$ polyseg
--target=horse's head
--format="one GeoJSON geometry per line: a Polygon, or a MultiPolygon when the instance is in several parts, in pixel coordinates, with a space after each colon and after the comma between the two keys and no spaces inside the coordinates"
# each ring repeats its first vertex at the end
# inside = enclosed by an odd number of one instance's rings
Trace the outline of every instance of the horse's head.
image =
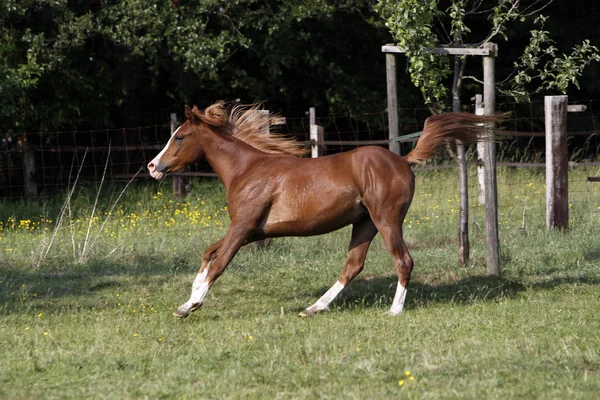
{"type": "Polygon", "coordinates": [[[202,157],[203,153],[202,138],[202,132],[213,127],[222,127],[227,121],[228,116],[223,106],[223,103],[219,102],[210,106],[203,113],[195,105],[191,110],[186,104],[185,109],[186,122],[177,128],[161,152],[147,165],[150,175],[157,180],[163,179],[166,173],[179,170],[202,157]]]}

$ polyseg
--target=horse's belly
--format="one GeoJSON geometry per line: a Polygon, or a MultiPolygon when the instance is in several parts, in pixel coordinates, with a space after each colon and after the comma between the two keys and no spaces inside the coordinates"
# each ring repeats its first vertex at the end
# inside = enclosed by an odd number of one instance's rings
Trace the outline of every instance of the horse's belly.
{"type": "Polygon", "coordinates": [[[274,204],[267,217],[263,227],[264,234],[270,236],[306,236],[322,234],[336,230],[360,220],[369,214],[357,196],[352,198],[337,198],[323,199],[319,201],[289,202],[274,204]]]}

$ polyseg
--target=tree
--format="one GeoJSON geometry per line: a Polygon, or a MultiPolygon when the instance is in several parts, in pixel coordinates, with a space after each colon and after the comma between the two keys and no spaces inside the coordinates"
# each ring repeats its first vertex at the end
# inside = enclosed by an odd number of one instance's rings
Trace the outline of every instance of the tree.
{"type": "MultiPolygon", "coordinates": [[[[418,87],[425,87],[430,99],[449,95],[446,88],[434,84],[448,79],[452,73],[448,60],[420,51],[425,47],[441,43],[483,42],[494,23],[473,11],[476,4],[481,12],[498,10],[498,15],[511,15],[505,7],[515,2],[427,0],[381,1],[377,7],[384,19],[374,11],[374,2],[367,0],[205,0],[92,0],[84,2],[67,1],[3,0],[0,4],[0,132],[78,129],[91,129],[165,122],[170,112],[181,110],[185,103],[205,105],[218,99],[250,101],[266,100],[269,108],[291,115],[299,115],[310,106],[318,106],[319,112],[359,114],[385,108],[384,58],[380,52],[381,44],[391,41],[390,31],[397,39],[404,28],[412,51],[408,66],[413,77],[419,76],[418,87]],[[462,32],[462,39],[455,39],[452,31],[462,32]],[[392,29],[383,26],[385,20],[392,29]]],[[[554,76],[565,85],[577,81],[577,67],[585,64],[594,48],[593,40],[582,46],[572,58],[558,57],[555,68],[543,75],[529,73],[512,80],[531,85],[554,76]],[[556,74],[561,69],[575,74],[556,74]]],[[[557,8],[552,19],[537,22],[547,27],[536,30],[557,32],[560,43],[570,40],[577,28],[579,37],[594,30],[581,27],[562,28],[553,21],[567,13],[557,8]]],[[[499,32],[510,39],[512,47],[526,48],[519,40],[534,17],[527,17],[524,24],[516,17],[504,23],[506,30],[499,32]]],[[[409,84],[407,75],[399,71],[399,99],[405,107],[422,105],[420,92],[409,84]]],[[[582,2],[575,8],[593,11],[593,6],[580,0],[572,0],[582,2]]],[[[529,63],[529,59],[519,60],[519,54],[511,55],[514,62],[529,63]]],[[[501,47],[502,55],[512,53],[512,48],[501,47]]],[[[472,75],[469,65],[465,64],[465,75],[472,75]]],[[[502,57],[498,62],[499,72],[502,68],[502,57]]],[[[507,85],[504,90],[517,90],[507,85]]]]}
{"type": "Polygon", "coordinates": [[[383,108],[385,88],[383,60],[379,52],[380,44],[391,39],[368,0],[347,0],[334,3],[323,0],[298,1],[218,0],[199,1],[185,0],[93,0],[88,2],[8,0],[0,4],[0,129],[5,132],[29,130],[88,129],[156,123],[164,120],[170,112],[182,109],[184,103],[204,105],[219,99],[251,101],[264,100],[274,109],[298,115],[312,105],[336,112],[360,113],[383,108]]]}
{"type": "MultiPolygon", "coordinates": [[[[425,102],[430,104],[437,113],[448,108],[448,90],[444,80],[452,74],[447,56],[432,54],[430,50],[435,46],[444,45],[460,47],[472,42],[477,48],[490,41],[499,39],[508,40],[509,24],[532,22],[539,29],[530,29],[530,39],[523,52],[513,63],[514,69],[498,87],[501,92],[512,96],[519,101],[529,100],[532,94],[554,90],[565,93],[569,85],[577,85],[585,67],[594,61],[600,61],[598,49],[587,40],[573,47],[569,54],[558,54],[557,47],[544,27],[547,18],[539,13],[553,0],[537,0],[523,3],[519,0],[499,0],[493,1],[471,0],[452,0],[448,2],[436,1],[403,0],[399,1],[384,0],[379,3],[378,10],[385,19],[396,42],[406,50],[411,78],[414,84],[421,89],[425,102]],[[470,24],[477,25],[483,17],[489,22],[487,28],[477,32],[471,31],[470,24]]],[[[455,71],[453,91],[460,91],[467,58],[461,58],[455,71]]]]}
{"type": "MultiPolygon", "coordinates": [[[[537,87],[532,88],[534,93],[554,89],[564,92],[571,83],[577,85],[584,68],[591,62],[600,60],[599,50],[587,41],[574,47],[570,55],[557,56],[548,32],[542,28],[546,19],[538,13],[553,0],[536,0],[525,6],[518,0],[451,0],[447,3],[434,0],[382,0],[377,8],[385,19],[393,37],[401,47],[405,48],[412,82],[421,90],[425,102],[430,105],[433,114],[449,109],[448,92],[445,80],[452,74],[448,57],[432,53],[433,49],[440,46],[461,47],[470,42],[479,48],[500,37],[507,41],[508,24],[514,22],[524,22],[532,16],[537,16],[533,23],[541,25],[541,29],[531,31],[531,39],[523,53],[514,64],[514,70],[498,89],[520,101],[529,100],[530,93],[527,86],[537,80],[537,87]],[[489,23],[488,29],[473,33],[470,27],[472,21],[468,20],[472,16],[479,20],[484,15],[489,23]],[[552,58],[545,62],[546,55],[552,58]]],[[[460,203],[458,238],[459,242],[459,263],[464,266],[468,261],[469,248],[468,231],[468,192],[465,150],[461,143],[456,144],[460,181],[460,203]]],[[[461,96],[467,57],[455,57],[452,86],[452,111],[461,111],[461,96]]],[[[497,247],[488,260],[488,271],[494,275],[499,275],[497,247]]]]}
{"type": "Polygon", "coordinates": [[[222,98],[247,102],[266,100],[269,106],[292,114],[304,111],[310,106],[322,107],[332,112],[344,112],[357,113],[382,108],[385,102],[381,94],[385,92],[383,72],[383,59],[378,51],[381,43],[389,39],[389,35],[368,0],[329,1],[315,0],[298,2],[294,0],[268,1],[210,1],[206,2],[176,1],[166,7],[164,1],[155,1],[155,9],[166,9],[148,16],[148,1],[130,0],[128,8],[116,3],[105,10],[109,18],[103,25],[120,27],[107,35],[152,65],[155,73],[164,75],[165,70],[170,70],[171,94],[180,101],[206,103],[222,98]],[[161,60],[166,52],[169,56],[161,60]],[[164,28],[157,32],[157,26],[164,28]]]}
{"type": "Polygon", "coordinates": [[[83,110],[81,104],[93,105],[93,100],[86,92],[86,85],[93,83],[85,76],[76,74],[69,66],[82,60],[78,53],[84,44],[92,21],[89,14],[79,14],[74,10],[69,8],[65,0],[43,3],[32,0],[6,0],[0,4],[0,125],[4,131],[21,130],[36,126],[39,130],[76,122],[83,110]],[[73,92],[77,92],[78,102],[69,101],[74,97],[73,92]],[[55,108],[57,104],[61,105],[60,109],[55,108]]]}

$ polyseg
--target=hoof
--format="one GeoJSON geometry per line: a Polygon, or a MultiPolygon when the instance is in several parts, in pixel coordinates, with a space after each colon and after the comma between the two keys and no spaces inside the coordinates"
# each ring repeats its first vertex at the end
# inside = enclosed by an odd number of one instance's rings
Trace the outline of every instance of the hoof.
{"type": "Polygon", "coordinates": [[[298,314],[299,317],[308,318],[306,317],[311,317],[315,314],[319,312],[325,311],[329,311],[329,309],[328,307],[322,308],[315,308],[312,306],[311,306],[298,314]]]}
{"type": "Polygon", "coordinates": [[[181,306],[174,312],[173,311],[173,316],[177,317],[178,318],[184,318],[188,317],[190,313],[185,307],[181,306]]]}
{"type": "Polygon", "coordinates": [[[201,303],[199,304],[195,304],[188,310],[185,304],[181,306],[174,312],[173,313],[174,316],[178,318],[185,318],[189,316],[191,312],[193,312],[200,308],[201,308],[202,304],[201,303]]]}
{"type": "Polygon", "coordinates": [[[402,314],[402,311],[398,312],[394,312],[390,310],[388,311],[384,314],[391,317],[395,317],[398,316],[402,314]]]}

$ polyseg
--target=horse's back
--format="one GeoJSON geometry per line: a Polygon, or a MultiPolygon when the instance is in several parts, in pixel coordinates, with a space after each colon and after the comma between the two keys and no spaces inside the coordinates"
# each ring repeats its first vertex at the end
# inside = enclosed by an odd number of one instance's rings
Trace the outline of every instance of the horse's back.
{"type": "Polygon", "coordinates": [[[361,197],[368,191],[386,191],[392,194],[401,195],[405,192],[411,196],[414,189],[414,175],[406,158],[398,155],[382,147],[376,146],[366,146],[345,152],[313,159],[303,159],[302,174],[314,174],[314,179],[325,180],[335,180],[349,184],[355,185],[361,197]]]}

